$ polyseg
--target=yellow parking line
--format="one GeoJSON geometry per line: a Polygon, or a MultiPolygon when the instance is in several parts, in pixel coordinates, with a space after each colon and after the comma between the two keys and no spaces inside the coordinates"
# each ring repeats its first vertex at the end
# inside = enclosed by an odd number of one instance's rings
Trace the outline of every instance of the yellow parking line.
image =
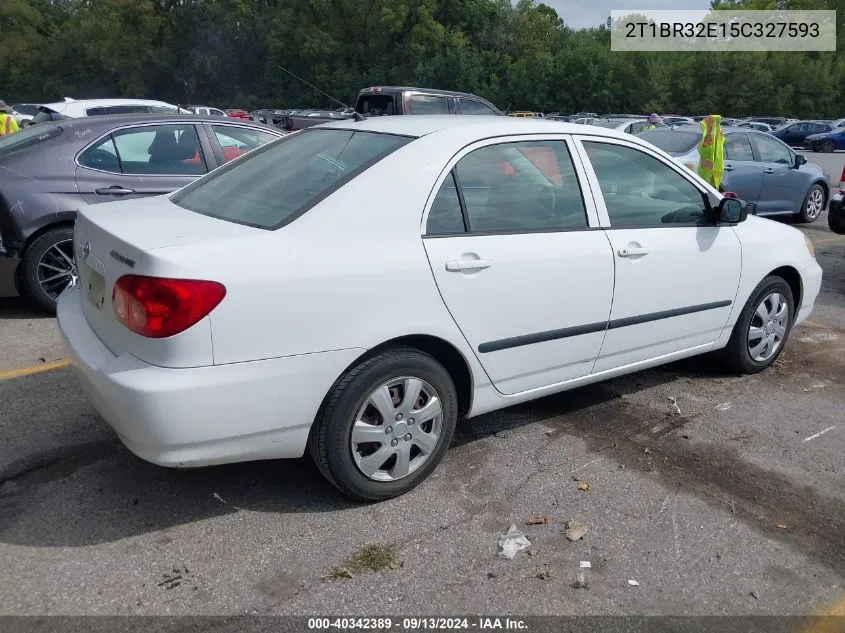
{"type": "Polygon", "coordinates": [[[60,359],[55,361],[47,362],[38,365],[17,369],[0,372],[0,381],[26,376],[63,368],[71,365],[70,360],[66,359],[60,359]]]}

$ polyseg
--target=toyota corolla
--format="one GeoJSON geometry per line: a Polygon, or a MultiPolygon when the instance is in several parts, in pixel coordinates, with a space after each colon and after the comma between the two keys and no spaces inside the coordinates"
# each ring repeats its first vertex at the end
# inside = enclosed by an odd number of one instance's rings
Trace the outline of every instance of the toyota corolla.
{"type": "Polygon", "coordinates": [[[387,499],[412,489],[430,474],[448,449],[457,421],[510,405],[697,354],[716,352],[737,372],[759,372],[773,363],[786,345],[791,328],[811,313],[822,279],[811,244],[794,228],[748,214],[742,201],[721,194],[653,145],[613,130],[553,122],[486,117],[417,117],[341,121],[305,130],[261,147],[170,195],[82,208],[73,237],[80,281],[60,295],[57,317],[80,381],[93,404],[132,452],[157,465],[189,467],[257,459],[301,457],[307,449],[327,479],[349,496],[365,500],[387,499]]]}

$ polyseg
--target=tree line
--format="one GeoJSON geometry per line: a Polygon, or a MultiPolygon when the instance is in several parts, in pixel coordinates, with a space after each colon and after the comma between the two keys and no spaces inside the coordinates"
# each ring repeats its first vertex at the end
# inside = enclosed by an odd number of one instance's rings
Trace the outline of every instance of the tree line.
{"type": "MultiPolygon", "coordinates": [[[[568,16],[534,0],[321,0],[1,0],[0,5],[0,97],[8,102],[47,102],[70,98],[141,97],[224,107],[336,107],[329,100],[281,70],[287,69],[349,104],[362,87],[376,85],[414,85],[472,92],[486,97],[501,108],[552,111],[719,113],[734,116],[770,114],[803,118],[845,117],[845,55],[838,53],[612,53],[608,24],[577,30],[566,25],[568,16]]],[[[715,0],[713,8],[767,8],[837,9],[837,47],[845,46],[845,0],[715,0]]]]}

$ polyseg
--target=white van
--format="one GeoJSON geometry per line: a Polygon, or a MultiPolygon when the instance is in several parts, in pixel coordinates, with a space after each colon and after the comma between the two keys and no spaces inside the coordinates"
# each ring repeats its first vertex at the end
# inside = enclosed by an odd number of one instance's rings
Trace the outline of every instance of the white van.
{"type": "Polygon", "coordinates": [[[41,104],[39,113],[34,117],[33,123],[64,118],[77,118],[89,116],[116,114],[149,113],[159,114],[168,113],[181,113],[190,114],[190,111],[169,103],[161,101],[141,99],[89,99],[77,100],[66,97],[63,102],[41,104]]]}

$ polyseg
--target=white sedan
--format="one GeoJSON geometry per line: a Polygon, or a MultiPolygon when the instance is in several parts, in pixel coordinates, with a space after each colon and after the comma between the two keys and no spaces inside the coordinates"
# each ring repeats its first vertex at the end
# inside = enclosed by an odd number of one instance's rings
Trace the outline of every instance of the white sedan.
{"type": "Polygon", "coordinates": [[[637,138],[604,128],[500,117],[417,116],[346,120],[304,130],[251,152],[170,195],[91,206],[80,210],[74,235],[80,282],[60,295],[57,319],[88,398],[133,453],[159,465],[186,467],[259,459],[301,457],[307,448],[326,477],[344,493],[364,501],[385,499],[411,490],[432,472],[449,446],[457,420],[693,355],[716,351],[738,372],[759,372],[774,363],[792,328],[810,314],[822,282],[811,244],[794,228],[750,215],[739,200],[723,196],[663,152],[637,138]]]}

